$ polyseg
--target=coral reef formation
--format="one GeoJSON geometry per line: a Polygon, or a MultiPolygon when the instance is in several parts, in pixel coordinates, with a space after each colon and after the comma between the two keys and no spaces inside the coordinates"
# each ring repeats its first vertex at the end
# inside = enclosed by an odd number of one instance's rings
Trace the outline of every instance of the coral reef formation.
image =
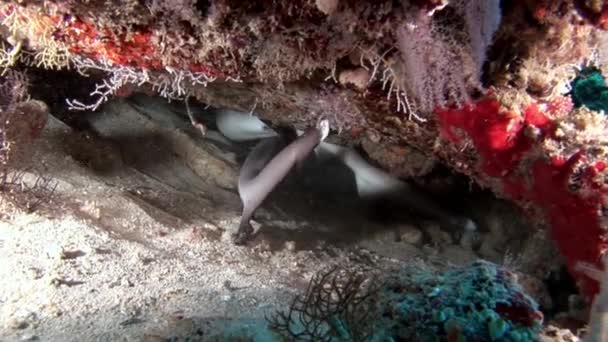
{"type": "Polygon", "coordinates": [[[18,163],[18,158],[27,153],[26,149],[31,143],[35,139],[39,136],[46,123],[48,108],[43,102],[28,99],[28,80],[26,75],[22,72],[14,70],[8,70],[5,74],[0,76],[0,164],[5,165],[10,163],[14,164],[18,163]]]}
{"type": "Polygon", "coordinates": [[[535,301],[526,295],[510,272],[491,263],[479,261],[464,267],[441,273],[424,266],[405,267],[386,279],[375,277],[367,277],[352,272],[334,271],[319,274],[313,278],[306,292],[296,297],[287,311],[278,313],[270,317],[270,329],[288,338],[304,341],[393,341],[397,340],[414,341],[528,341],[536,339],[544,318],[535,301]]]}
{"type": "Polygon", "coordinates": [[[52,194],[54,189],[51,180],[43,175],[38,175],[33,184],[28,185],[23,182],[25,171],[22,161],[31,155],[32,144],[40,135],[47,122],[48,114],[48,107],[44,102],[30,99],[28,91],[29,81],[25,73],[15,70],[6,70],[0,76],[0,195],[0,218],[10,214],[11,209],[16,208],[32,210],[42,202],[47,201],[52,194]]]}
{"type": "Polygon", "coordinates": [[[385,309],[383,316],[394,322],[408,322],[408,324],[398,323],[393,326],[391,335],[398,339],[426,341],[433,335],[450,341],[473,340],[529,341],[534,339],[542,325],[543,317],[534,300],[526,295],[510,272],[491,263],[479,261],[465,267],[440,274],[434,274],[422,269],[409,271],[407,277],[387,286],[387,292],[382,294],[388,298],[389,309],[385,309]],[[415,289],[418,291],[408,293],[408,289],[415,289]]]}
{"type": "Polygon", "coordinates": [[[434,156],[498,195],[519,203],[540,224],[548,227],[583,294],[590,300],[598,291],[598,282],[576,268],[582,262],[602,267],[600,260],[607,248],[606,219],[606,119],[599,111],[605,102],[605,85],[600,73],[606,69],[600,47],[608,27],[608,5],[603,1],[562,0],[556,1],[443,1],[427,0],[362,2],[336,1],[241,2],[228,0],[202,1],[170,0],[128,1],[25,0],[0,2],[3,43],[0,64],[4,68],[18,65],[47,68],[72,68],[99,81],[91,93],[93,99],[68,99],[71,110],[95,110],[111,96],[126,96],[136,89],[153,91],[172,99],[194,97],[210,105],[254,112],[276,124],[288,124],[304,130],[320,118],[327,118],[340,143],[383,146],[391,151],[376,160],[393,174],[410,174],[407,164],[385,162],[403,157],[412,149],[434,156]],[[577,71],[591,66],[593,72],[577,71]]]}

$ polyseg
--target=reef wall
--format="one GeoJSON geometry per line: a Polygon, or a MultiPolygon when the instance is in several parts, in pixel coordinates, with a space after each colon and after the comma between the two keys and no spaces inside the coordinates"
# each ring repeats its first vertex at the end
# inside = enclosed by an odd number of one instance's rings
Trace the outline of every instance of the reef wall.
{"type": "Polygon", "coordinates": [[[419,155],[431,155],[504,198],[517,202],[540,224],[549,228],[572,274],[588,300],[599,290],[597,282],[578,270],[581,262],[602,268],[601,258],[607,249],[606,120],[604,113],[608,99],[604,80],[606,35],[602,31],[608,27],[608,3],[601,1],[563,0],[559,1],[437,0],[385,1],[324,0],[308,1],[155,0],[25,1],[0,1],[1,67],[21,66],[51,69],[71,69],[99,80],[89,97],[79,97],[79,88],[66,103],[72,110],[94,110],[112,96],[126,96],[135,90],[151,91],[173,99],[193,97],[212,106],[251,111],[274,123],[306,128],[322,118],[329,119],[336,140],[345,144],[360,144],[380,165],[398,177],[423,176],[430,168],[419,155]]]}

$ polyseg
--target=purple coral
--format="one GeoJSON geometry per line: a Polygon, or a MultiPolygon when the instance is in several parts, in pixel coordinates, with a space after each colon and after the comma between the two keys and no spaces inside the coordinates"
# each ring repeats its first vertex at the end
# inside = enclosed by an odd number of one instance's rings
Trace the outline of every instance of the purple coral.
{"type": "Polygon", "coordinates": [[[411,12],[403,24],[396,31],[396,41],[402,58],[401,82],[408,93],[415,98],[416,109],[428,113],[439,107],[460,106],[469,100],[469,89],[479,86],[487,49],[500,22],[501,16],[499,1],[471,0],[473,1],[456,1],[440,12],[450,11],[452,12],[430,15],[422,10],[411,12]],[[463,33],[455,29],[459,20],[464,23],[466,29],[463,33]]]}
{"type": "Polygon", "coordinates": [[[432,22],[432,18],[420,12],[413,20],[408,21],[397,30],[397,41],[402,56],[403,70],[402,79],[408,92],[414,95],[417,109],[424,112],[431,112],[437,106],[444,107],[450,104],[462,104],[468,97],[464,80],[462,68],[470,68],[471,62],[463,60],[463,56],[458,54],[458,50],[443,40],[437,38],[435,29],[432,22]]]}

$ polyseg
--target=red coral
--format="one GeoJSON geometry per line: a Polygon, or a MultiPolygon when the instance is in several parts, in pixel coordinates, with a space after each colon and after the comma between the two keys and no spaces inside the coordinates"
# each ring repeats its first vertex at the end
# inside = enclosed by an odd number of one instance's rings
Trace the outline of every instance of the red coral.
{"type": "Polygon", "coordinates": [[[524,153],[530,148],[531,144],[525,136],[522,129],[523,121],[520,115],[510,111],[500,112],[500,104],[495,99],[487,98],[473,105],[467,105],[461,109],[449,109],[437,111],[440,121],[442,134],[454,143],[459,143],[461,138],[456,134],[456,130],[464,131],[471,139],[481,157],[481,169],[488,175],[494,177],[500,177],[512,171],[520,161],[524,153]]]}
{"type": "MultiPolygon", "coordinates": [[[[107,29],[100,29],[92,22],[69,15],[62,15],[50,16],[40,12],[36,13],[27,12],[25,7],[8,5],[0,9],[0,19],[6,18],[10,13],[18,12],[14,15],[22,15],[32,22],[41,19],[49,20],[54,24],[52,38],[53,39],[64,44],[70,52],[95,59],[105,59],[116,65],[136,67],[151,70],[163,70],[168,67],[180,70],[185,70],[193,72],[200,72],[210,76],[221,78],[227,78],[227,74],[213,67],[199,63],[188,62],[178,65],[167,65],[162,61],[161,54],[152,40],[153,32],[144,28],[125,33],[117,34],[107,29]]],[[[36,29],[45,29],[44,24],[36,29]]],[[[45,35],[45,32],[38,32],[39,35],[45,35]]]]}
{"type": "MultiPolygon", "coordinates": [[[[59,26],[53,37],[69,46],[71,52],[87,56],[96,59],[104,58],[117,65],[130,66],[153,70],[161,70],[167,67],[173,67],[181,70],[184,66],[164,65],[152,40],[153,33],[145,30],[137,31],[121,35],[114,34],[108,30],[99,30],[92,24],[86,21],[74,18],[61,18],[55,17],[54,19],[59,26]]],[[[225,77],[223,73],[198,63],[191,63],[184,69],[194,72],[201,72],[210,76],[225,77]]]]}
{"type": "MultiPolygon", "coordinates": [[[[607,233],[600,227],[598,214],[601,214],[602,199],[606,193],[606,189],[599,189],[588,196],[584,196],[571,192],[568,188],[569,181],[577,164],[584,161],[584,153],[581,151],[566,160],[562,158],[557,158],[549,162],[540,160],[536,161],[532,169],[535,184],[529,194],[530,199],[543,206],[552,230],[552,234],[573,275],[577,279],[582,292],[589,298],[596,294],[599,289],[596,281],[574,270],[576,265],[581,261],[594,264],[601,268],[600,257],[607,248],[607,233]]],[[[591,174],[598,171],[594,166],[586,166],[585,173],[591,174]]],[[[590,177],[587,176],[581,181],[589,185],[590,177]]]]}
{"type": "Polygon", "coordinates": [[[599,173],[605,170],[606,165],[602,162],[590,163],[586,158],[585,151],[579,151],[571,156],[560,156],[548,159],[532,147],[539,146],[544,139],[554,139],[555,123],[534,104],[527,107],[522,116],[510,111],[501,111],[499,102],[492,98],[486,98],[474,104],[470,104],[460,109],[447,109],[437,110],[440,128],[443,136],[454,143],[460,143],[462,139],[455,133],[462,130],[473,143],[479,155],[481,165],[480,170],[487,176],[500,179],[503,186],[503,192],[512,199],[531,203],[541,210],[550,226],[554,238],[560,251],[565,258],[570,271],[577,280],[582,293],[590,300],[598,291],[598,283],[574,269],[579,262],[591,263],[601,268],[600,257],[608,248],[608,233],[601,228],[600,221],[605,196],[608,189],[594,180],[599,173]],[[572,183],[578,183],[576,189],[570,188],[572,183]],[[532,129],[536,134],[525,134],[532,129]],[[531,162],[523,165],[523,159],[531,162]]]}
{"type": "Polygon", "coordinates": [[[108,30],[100,31],[93,25],[85,21],[74,18],[58,17],[52,17],[58,26],[53,35],[55,39],[64,43],[69,47],[70,52],[87,56],[96,59],[104,58],[117,65],[132,66],[149,69],[162,69],[162,64],[157,56],[156,50],[150,41],[151,33],[147,32],[135,32],[130,34],[128,39],[124,36],[120,37],[115,35],[108,30]]]}

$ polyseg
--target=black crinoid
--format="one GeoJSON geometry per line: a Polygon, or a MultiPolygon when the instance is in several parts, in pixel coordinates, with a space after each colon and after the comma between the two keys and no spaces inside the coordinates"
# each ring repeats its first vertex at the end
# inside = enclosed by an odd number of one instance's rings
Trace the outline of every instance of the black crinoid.
{"type": "Polygon", "coordinates": [[[270,328],[277,333],[292,341],[367,341],[374,331],[375,318],[379,308],[377,294],[380,287],[377,276],[366,276],[359,272],[349,271],[333,268],[328,271],[320,272],[312,278],[305,293],[294,298],[287,311],[278,312],[267,318],[270,328]]]}

